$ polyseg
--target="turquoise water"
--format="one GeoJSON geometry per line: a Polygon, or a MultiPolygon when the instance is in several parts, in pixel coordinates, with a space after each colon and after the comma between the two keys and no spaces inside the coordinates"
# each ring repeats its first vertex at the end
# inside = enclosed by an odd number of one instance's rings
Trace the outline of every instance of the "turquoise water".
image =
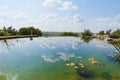
{"type": "Polygon", "coordinates": [[[119,74],[120,74],[119,66],[116,66],[119,64],[114,63],[114,59],[112,55],[113,55],[116,50],[115,49],[112,45],[107,43],[106,41],[102,41],[94,39],[89,42],[90,43],[86,43],[79,38],[75,37],[52,37],[44,38],[46,37],[42,37],[38,38],[33,38],[33,41],[28,38],[21,39],[1,40],[0,43],[0,80],[120,80],[119,74]]]}

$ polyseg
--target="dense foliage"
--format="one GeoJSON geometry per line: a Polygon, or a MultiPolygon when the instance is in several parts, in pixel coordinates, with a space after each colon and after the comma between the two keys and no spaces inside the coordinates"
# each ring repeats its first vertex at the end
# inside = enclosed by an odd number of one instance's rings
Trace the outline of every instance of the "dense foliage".
{"type": "Polygon", "coordinates": [[[111,34],[112,29],[108,29],[110,30],[106,31],[106,34],[109,35],[111,34]]]}
{"type": "Polygon", "coordinates": [[[20,28],[18,34],[21,35],[32,35],[30,34],[34,35],[37,35],[42,36],[42,32],[37,28],[31,27],[22,27],[24,28],[20,28]]]}
{"type": "Polygon", "coordinates": [[[70,32],[65,32],[61,33],[61,36],[80,36],[76,33],[70,32]]]}
{"type": "MultiPolygon", "coordinates": [[[[18,30],[18,31],[14,28],[11,26],[7,28],[6,29],[6,34],[7,36],[18,35],[35,35],[42,36],[42,32],[37,28],[31,27],[23,27],[18,30]]],[[[0,31],[0,36],[4,36],[4,32],[1,28],[0,31]]]]}
{"type": "Polygon", "coordinates": [[[110,35],[111,38],[120,38],[120,29],[118,29],[111,34],[110,35]]]}
{"type": "Polygon", "coordinates": [[[10,35],[16,35],[18,33],[16,29],[11,26],[6,29],[6,30],[9,36],[10,35]]]}
{"type": "Polygon", "coordinates": [[[105,31],[101,31],[97,34],[102,35],[106,34],[103,32],[105,31]]]}
{"type": "Polygon", "coordinates": [[[87,30],[83,30],[85,31],[81,33],[82,37],[88,36],[92,36],[92,33],[89,29],[85,29],[87,30]]]}
{"type": "Polygon", "coordinates": [[[0,31],[0,36],[4,36],[3,30],[1,28],[0,31]]]}

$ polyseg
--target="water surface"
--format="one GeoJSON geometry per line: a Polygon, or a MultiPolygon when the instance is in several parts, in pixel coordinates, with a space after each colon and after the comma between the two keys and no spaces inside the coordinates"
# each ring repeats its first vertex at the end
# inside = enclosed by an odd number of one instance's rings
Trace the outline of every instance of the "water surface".
{"type": "Polygon", "coordinates": [[[44,38],[46,37],[42,37],[38,38],[33,38],[35,39],[31,40],[28,38],[21,39],[3,40],[0,41],[0,80],[120,80],[119,76],[120,72],[118,67],[117,65],[119,64],[114,63],[114,59],[112,55],[113,55],[116,50],[115,49],[112,45],[107,43],[106,41],[102,41],[94,39],[89,42],[86,43],[79,38],[75,37],[52,37],[44,38]]]}

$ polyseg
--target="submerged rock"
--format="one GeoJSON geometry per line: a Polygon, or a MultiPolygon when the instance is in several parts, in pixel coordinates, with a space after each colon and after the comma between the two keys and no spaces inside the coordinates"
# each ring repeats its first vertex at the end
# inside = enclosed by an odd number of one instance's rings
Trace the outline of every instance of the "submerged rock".
{"type": "Polygon", "coordinates": [[[78,75],[84,78],[93,78],[95,76],[94,73],[95,72],[91,72],[86,69],[77,69],[77,71],[78,75]]]}
{"type": "Polygon", "coordinates": [[[75,69],[76,67],[76,69],[80,67],[76,66],[74,66],[75,69]]]}
{"type": "Polygon", "coordinates": [[[70,66],[74,66],[76,64],[74,63],[70,63],[70,66]]]}
{"type": "Polygon", "coordinates": [[[79,64],[81,68],[82,68],[86,67],[81,63],[79,64]]]}
{"type": "Polygon", "coordinates": [[[88,60],[89,60],[91,64],[97,64],[99,62],[97,61],[93,58],[89,58],[88,60]]]}
{"type": "Polygon", "coordinates": [[[70,66],[70,64],[66,64],[66,66],[70,66]]]}

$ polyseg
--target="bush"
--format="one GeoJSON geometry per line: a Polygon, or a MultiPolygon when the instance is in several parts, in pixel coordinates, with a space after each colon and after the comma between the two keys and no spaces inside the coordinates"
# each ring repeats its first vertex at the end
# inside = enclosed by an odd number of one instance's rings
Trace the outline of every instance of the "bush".
{"type": "Polygon", "coordinates": [[[117,30],[112,33],[115,33],[120,35],[120,29],[117,29],[117,30]]]}
{"type": "Polygon", "coordinates": [[[42,36],[42,32],[37,28],[31,27],[22,27],[24,28],[20,28],[18,34],[21,35],[31,35],[31,31],[32,29],[32,34],[35,35],[37,35],[42,36]]]}
{"type": "Polygon", "coordinates": [[[110,36],[110,38],[120,38],[120,29],[117,29],[117,30],[113,32],[110,36]]]}
{"type": "Polygon", "coordinates": [[[4,36],[3,30],[1,28],[0,31],[0,36],[4,36]]]}
{"type": "Polygon", "coordinates": [[[113,34],[110,34],[110,38],[120,38],[120,34],[115,33],[111,33],[113,34]]]}
{"type": "Polygon", "coordinates": [[[101,31],[97,34],[102,35],[106,34],[103,32],[105,31],[101,31]]]}
{"type": "Polygon", "coordinates": [[[88,29],[87,30],[83,30],[85,31],[80,34],[84,37],[85,36],[92,36],[92,32],[88,29]]]}
{"type": "Polygon", "coordinates": [[[17,34],[17,30],[11,26],[6,29],[8,30],[6,30],[9,35],[16,35],[17,34]]]}
{"type": "Polygon", "coordinates": [[[65,32],[61,33],[61,36],[80,36],[76,33],[70,32],[65,32]]]}

